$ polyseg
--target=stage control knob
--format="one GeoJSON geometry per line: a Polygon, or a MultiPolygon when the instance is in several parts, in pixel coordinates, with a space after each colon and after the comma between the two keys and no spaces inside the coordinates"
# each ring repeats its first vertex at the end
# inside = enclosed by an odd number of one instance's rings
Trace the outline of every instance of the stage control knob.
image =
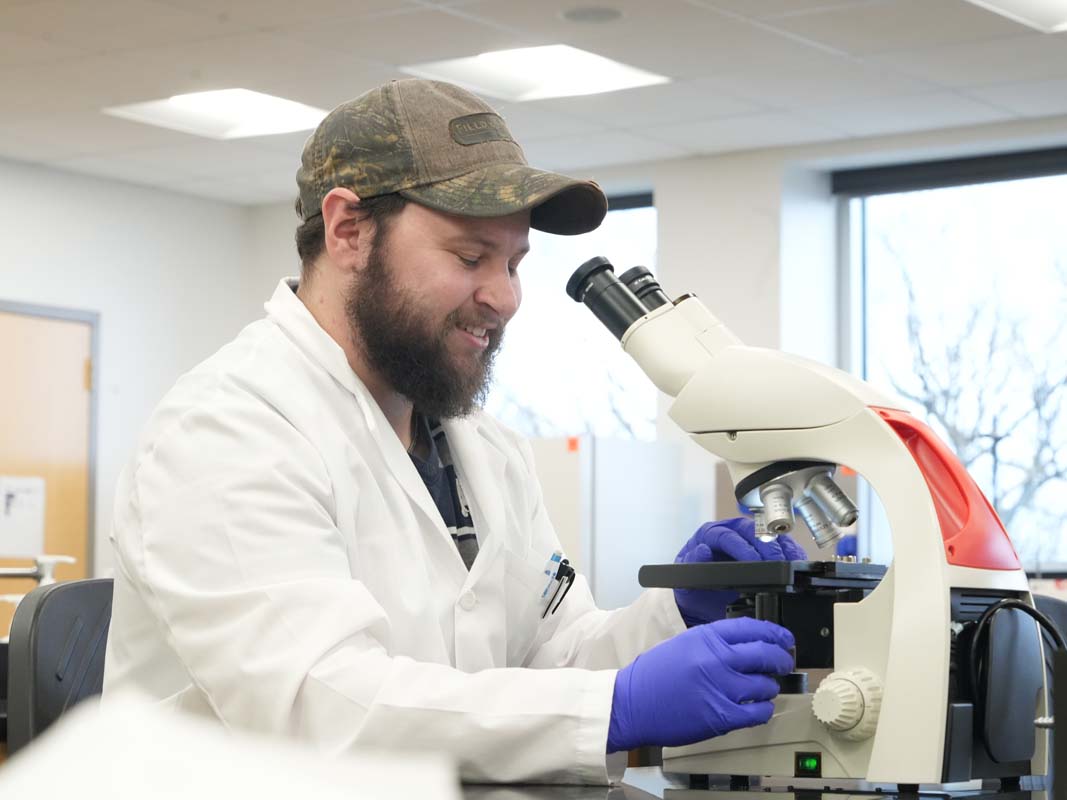
{"type": "Polygon", "coordinates": [[[870,737],[875,732],[882,696],[882,688],[876,676],[867,669],[858,669],[831,672],[821,683],[812,698],[812,709],[816,718],[830,729],[851,740],[862,740],[870,737]]]}

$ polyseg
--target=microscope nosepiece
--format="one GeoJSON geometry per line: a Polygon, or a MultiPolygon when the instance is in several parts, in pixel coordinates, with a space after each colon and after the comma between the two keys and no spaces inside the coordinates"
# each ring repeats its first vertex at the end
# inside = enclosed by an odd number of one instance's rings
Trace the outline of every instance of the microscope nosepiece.
{"type": "Polygon", "coordinates": [[[768,534],[776,535],[790,532],[795,524],[795,520],[792,512],[793,494],[789,486],[783,483],[769,483],[759,488],[759,496],[763,506],[768,534]]]}

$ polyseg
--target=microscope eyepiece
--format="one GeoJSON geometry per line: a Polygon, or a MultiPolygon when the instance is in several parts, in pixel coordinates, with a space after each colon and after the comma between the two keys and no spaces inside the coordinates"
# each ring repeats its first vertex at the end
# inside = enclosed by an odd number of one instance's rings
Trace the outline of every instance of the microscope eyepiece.
{"type": "Polygon", "coordinates": [[[575,302],[584,302],[585,293],[593,286],[592,280],[597,273],[604,270],[613,273],[614,267],[606,257],[598,256],[586,261],[577,268],[569,279],[566,285],[566,292],[575,302]]]}
{"type": "Polygon", "coordinates": [[[649,269],[643,266],[636,266],[627,270],[619,276],[619,280],[627,286],[650,312],[671,302],[662,290],[659,283],[649,269]]]}
{"type": "Polygon", "coordinates": [[[649,309],[615,276],[613,266],[606,258],[597,256],[584,263],[575,271],[567,282],[566,291],[571,298],[588,306],[597,318],[619,339],[631,325],[647,313],[649,309]]]}

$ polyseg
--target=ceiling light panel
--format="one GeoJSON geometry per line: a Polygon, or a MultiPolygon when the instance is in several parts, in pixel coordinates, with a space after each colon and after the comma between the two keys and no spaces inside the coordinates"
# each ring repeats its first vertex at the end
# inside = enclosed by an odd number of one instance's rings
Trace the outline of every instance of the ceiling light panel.
{"type": "Polygon", "coordinates": [[[326,111],[289,100],[244,89],[237,88],[178,95],[164,99],[102,109],[103,113],[113,116],[205,137],[224,140],[286,133],[314,129],[326,115],[326,111]]]}
{"type": "Polygon", "coordinates": [[[424,63],[401,67],[402,72],[419,77],[452,82],[484,95],[513,102],[602,93],[669,82],[670,78],[655,74],[585,51],[565,45],[544,46],[488,52],[472,57],[424,63]]]}
{"type": "Polygon", "coordinates": [[[974,4],[993,12],[1046,33],[1054,33],[1067,31],[1067,0],[969,0],[974,4]]]}

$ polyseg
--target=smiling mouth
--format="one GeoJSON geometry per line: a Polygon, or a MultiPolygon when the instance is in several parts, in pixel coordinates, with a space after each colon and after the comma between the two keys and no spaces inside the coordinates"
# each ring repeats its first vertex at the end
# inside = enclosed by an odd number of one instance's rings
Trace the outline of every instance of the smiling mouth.
{"type": "Polygon", "coordinates": [[[459,330],[465,334],[468,341],[474,346],[480,349],[484,349],[488,347],[489,341],[488,330],[482,327],[466,326],[459,326],[459,330]]]}

